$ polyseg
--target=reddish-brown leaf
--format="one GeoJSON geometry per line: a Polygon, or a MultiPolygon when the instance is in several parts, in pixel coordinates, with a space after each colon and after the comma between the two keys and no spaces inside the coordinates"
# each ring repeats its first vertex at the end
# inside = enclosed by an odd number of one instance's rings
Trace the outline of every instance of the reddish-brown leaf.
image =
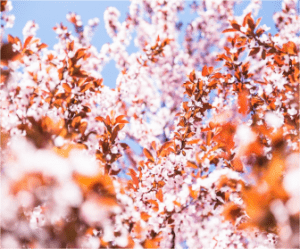
{"type": "Polygon", "coordinates": [[[38,46],[39,51],[40,50],[44,48],[47,48],[49,46],[47,44],[43,43],[39,45],[38,46]]]}
{"type": "Polygon", "coordinates": [[[1,11],[2,13],[5,9],[6,3],[7,5],[7,0],[3,0],[2,2],[1,0],[1,11]]]}
{"type": "Polygon", "coordinates": [[[63,83],[62,86],[66,92],[70,93],[72,89],[71,88],[67,83],[63,83]]]}
{"type": "Polygon", "coordinates": [[[144,245],[145,248],[151,248],[156,249],[154,248],[159,248],[159,243],[158,245],[159,241],[160,243],[161,237],[156,237],[152,239],[146,239],[144,245]]]}
{"type": "Polygon", "coordinates": [[[84,93],[85,92],[90,89],[94,87],[92,86],[94,86],[92,82],[90,82],[86,84],[81,86],[80,88],[80,92],[84,93]]]}
{"type": "Polygon", "coordinates": [[[9,34],[8,35],[7,39],[8,41],[8,42],[13,44],[14,42],[14,37],[9,34]]]}
{"type": "Polygon", "coordinates": [[[243,172],[243,165],[242,161],[238,158],[235,158],[232,163],[232,165],[235,171],[239,172],[243,172]]]}
{"type": "Polygon", "coordinates": [[[283,45],[283,49],[288,53],[293,55],[297,54],[297,49],[295,43],[291,41],[287,42],[287,43],[283,45]]]}
{"type": "Polygon", "coordinates": [[[171,146],[172,144],[173,146],[173,141],[167,141],[169,142],[165,142],[161,147],[158,152],[158,156],[160,156],[163,151],[164,150],[171,146]]]}
{"type": "Polygon", "coordinates": [[[202,139],[194,139],[192,140],[191,140],[185,143],[188,145],[195,144],[196,144],[202,139]]]}
{"type": "Polygon", "coordinates": [[[7,65],[9,60],[17,60],[21,58],[21,53],[20,53],[16,51],[14,53],[13,46],[12,48],[13,44],[11,43],[4,43],[6,44],[2,44],[1,49],[1,62],[3,65],[7,65]]]}
{"type": "Polygon", "coordinates": [[[236,29],[226,29],[221,32],[223,33],[232,32],[236,32],[236,29]]]}
{"type": "Polygon", "coordinates": [[[117,136],[119,131],[124,127],[124,124],[118,124],[118,126],[117,124],[113,130],[111,137],[111,141],[113,142],[117,136]]]}
{"type": "Polygon", "coordinates": [[[129,171],[131,172],[129,172],[135,186],[138,188],[139,184],[139,180],[136,173],[133,169],[130,168],[129,171]]]}
{"type": "Polygon", "coordinates": [[[206,65],[205,64],[202,70],[202,76],[204,76],[204,77],[208,75],[208,69],[206,65]]]}
{"type": "Polygon", "coordinates": [[[249,56],[251,56],[255,55],[260,51],[260,47],[256,47],[252,48],[252,49],[249,54],[249,56]]]}
{"type": "Polygon", "coordinates": [[[145,221],[149,221],[147,220],[151,217],[148,213],[144,212],[141,212],[141,218],[145,221]]]}
{"type": "Polygon", "coordinates": [[[238,94],[238,99],[239,113],[244,114],[242,115],[246,115],[249,111],[249,107],[248,92],[247,90],[246,90],[244,90],[238,94]]]}
{"type": "Polygon", "coordinates": [[[29,44],[33,37],[34,36],[28,36],[25,41],[23,46],[23,50],[25,48],[27,48],[28,44],[29,44]]]}
{"type": "Polygon", "coordinates": [[[248,18],[251,18],[251,12],[249,13],[245,16],[243,20],[243,24],[242,24],[244,28],[246,26],[248,18]]]}
{"type": "Polygon", "coordinates": [[[19,37],[16,36],[14,39],[14,43],[17,44],[19,43],[22,48],[22,43],[19,37]]]}
{"type": "Polygon", "coordinates": [[[255,24],[255,28],[260,24],[262,17],[258,18],[255,24]]]}
{"type": "Polygon", "coordinates": [[[124,120],[125,115],[121,115],[116,118],[116,123],[129,123],[125,118],[124,120]]]}
{"type": "Polygon", "coordinates": [[[151,146],[155,151],[157,150],[156,147],[156,142],[154,141],[152,141],[151,146]]]}
{"type": "Polygon", "coordinates": [[[250,16],[247,18],[247,23],[248,25],[251,29],[252,30],[256,29],[255,28],[255,26],[253,18],[250,16]]]}
{"type": "Polygon", "coordinates": [[[103,117],[99,116],[95,118],[96,121],[100,121],[106,124],[105,121],[105,119],[103,117]]]}
{"type": "Polygon", "coordinates": [[[192,167],[190,168],[198,169],[198,166],[194,163],[190,161],[187,161],[187,167],[192,167]]]}
{"type": "Polygon", "coordinates": [[[161,202],[163,202],[163,194],[162,189],[159,189],[156,194],[157,199],[161,202]]]}
{"type": "Polygon", "coordinates": [[[154,163],[155,162],[154,158],[151,153],[148,149],[144,148],[143,151],[144,155],[148,158],[148,160],[154,163]]]}
{"type": "Polygon", "coordinates": [[[59,79],[62,80],[63,78],[63,72],[64,68],[63,67],[57,70],[58,71],[59,79]]]}
{"type": "Polygon", "coordinates": [[[232,202],[233,203],[230,203],[226,204],[224,208],[223,213],[222,213],[226,220],[230,221],[234,225],[237,220],[237,218],[244,214],[243,213],[242,208],[238,205],[232,202]]]}
{"type": "Polygon", "coordinates": [[[211,143],[212,136],[212,132],[210,129],[207,134],[206,140],[206,144],[209,146],[211,143]]]}
{"type": "Polygon", "coordinates": [[[107,126],[111,125],[111,120],[109,116],[107,115],[105,120],[107,125],[109,125],[107,126]]]}
{"type": "Polygon", "coordinates": [[[194,70],[190,73],[189,78],[191,82],[194,82],[195,78],[196,80],[195,70],[194,70]]]}
{"type": "Polygon", "coordinates": [[[196,190],[192,190],[192,187],[190,186],[189,185],[190,195],[193,199],[197,199],[198,198],[198,194],[200,192],[196,190]]]}
{"type": "Polygon", "coordinates": [[[240,30],[240,26],[234,19],[231,23],[232,27],[237,30],[240,30]]]}
{"type": "Polygon", "coordinates": [[[86,49],[84,48],[80,48],[82,49],[78,49],[75,55],[76,60],[78,60],[84,56],[85,54],[86,49]]]}
{"type": "Polygon", "coordinates": [[[83,135],[87,127],[87,122],[85,121],[86,122],[82,122],[79,127],[79,130],[82,135],[83,135]]]}
{"type": "Polygon", "coordinates": [[[72,42],[68,42],[67,46],[68,50],[73,51],[74,47],[74,39],[72,42]]]}
{"type": "Polygon", "coordinates": [[[120,146],[125,150],[129,149],[130,147],[125,143],[119,143],[120,146]]]}
{"type": "Polygon", "coordinates": [[[72,121],[71,126],[76,128],[77,127],[78,127],[81,121],[81,116],[79,116],[75,117],[72,121]]]}
{"type": "Polygon", "coordinates": [[[267,50],[263,49],[262,54],[262,59],[264,60],[266,57],[266,51],[267,50]]]}
{"type": "Polygon", "coordinates": [[[116,119],[116,123],[120,123],[123,119],[125,116],[126,115],[119,115],[116,119]]]}

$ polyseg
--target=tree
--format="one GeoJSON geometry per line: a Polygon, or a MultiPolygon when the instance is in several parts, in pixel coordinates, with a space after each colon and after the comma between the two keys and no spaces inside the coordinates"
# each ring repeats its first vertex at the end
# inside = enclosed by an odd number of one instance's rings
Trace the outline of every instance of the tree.
{"type": "MultiPolygon", "coordinates": [[[[104,15],[106,29],[113,43],[103,45],[99,52],[91,43],[91,34],[100,21],[92,18],[85,27],[77,13],[68,13],[67,18],[75,27],[75,36],[62,23],[54,27],[59,42],[51,50],[35,36],[38,25],[32,21],[25,24],[23,40],[9,35],[1,47],[1,196],[2,200],[1,219],[2,247],[14,247],[61,248],[65,247],[112,248],[245,248],[298,247],[299,219],[299,84],[299,17],[296,11],[296,1],[286,0],[282,2],[282,11],[273,15],[278,32],[275,36],[266,33],[267,27],[252,16],[260,7],[260,1],[251,1],[244,16],[235,17],[233,11],[234,1],[204,1],[191,4],[191,9],[200,15],[187,26],[182,49],[178,40],[179,24],[177,14],[184,9],[184,1],[140,1],[132,0],[126,20],[120,24],[118,10],[112,7],[107,9],[104,15]],[[119,70],[115,90],[105,86],[100,72],[109,59],[114,59],[119,70]],[[140,51],[129,55],[126,49],[133,30],[138,34],[135,41],[140,51]],[[130,139],[144,149],[141,155],[127,144],[130,139]]],[[[11,5],[11,1],[1,1],[1,8],[3,25],[1,35],[3,40],[5,28],[12,25],[14,18],[8,15],[11,5]]]]}

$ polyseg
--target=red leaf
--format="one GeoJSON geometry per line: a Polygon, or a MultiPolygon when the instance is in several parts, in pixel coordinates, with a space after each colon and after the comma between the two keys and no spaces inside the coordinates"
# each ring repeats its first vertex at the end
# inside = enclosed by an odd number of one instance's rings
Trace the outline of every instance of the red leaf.
{"type": "Polygon", "coordinates": [[[192,167],[190,168],[198,169],[198,166],[194,163],[190,161],[187,161],[187,167],[192,167]]]}
{"type": "Polygon", "coordinates": [[[293,55],[297,54],[297,49],[295,43],[291,41],[289,41],[289,42],[283,45],[283,49],[288,53],[293,55]]]}
{"type": "Polygon", "coordinates": [[[79,127],[79,130],[82,135],[83,135],[87,127],[87,122],[82,122],[79,127]]]}
{"type": "Polygon", "coordinates": [[[212,136],[212,131],[210,131],[212,130],[208,131],[206,139],[206,144],[209,146],[211,142],[212,136]]]}
{"type": "Polygon", "coordinates": [[[76,60],[78,60],[84,56],[85,54],[86,49],[84,48],[80,48],[82,49],[78,49],[75,55],[76,60]]]}
{"type": "Polygon", "coordinates": [[[251,12],[247,14],[244,18],[243,23],[243,27],[245,27],[247,23],[248,18],[251,18],[251,12]]]}
{"type": "Polygon", "coordinates": [[[116,123],[129,123],[127,120],[123,119],[125,116],[126,115],[121,115],[116,118],[116,123]]]}
{"type": "Polygon", "coordinates": [[[1,0],[1,11],[2,13],[5,9],[6,3],[7,5],[7,0],[3,0],[2,2],[1,0]]]}
{"type": "Polygon", "coordinates": [[[196,78],[195,74],[195,70],[194,70],[190,73],[189,78],[192,83],[193,81],[194,83],[194,81],[196,78]]]}
{"type": "Polygon", "coordinates": [[[69,41],[67,45],[68,50],[73,51],[74,47],[74,40],[70,43],[69,41]]]}
{"type": "Polygon", "coordinates": [[[243,213],[242,208],[238,205],[232,202],[226,204],[222,213],[222,214],[225,218],[225,219],[229,221],[233,224],[235,224],[236,221],[238,217],[239,217],[244,214],[243,213]]]}
{"type": "Polygon", "coordinates": [[[243,164],[239,158],[235,158],[232,163],[234,170],[238,172],[243,172],[243,164]]]}
{"type": "Polygon", "coordinates": [[[113,129],[112,134],[110,139],[112,143],[113,143],[118,134],[118,133],[124,126],[124,124],[119,124],[113,129]]]}
{"type": "Polygon", "coordinates": [[[162,189],[159,189],[157,193],[156,194],[157,199],[161,202],[163,202],[163,194],[162,189]]]}
{"type": "Polygon", "coordinates": [[[197,144],[201,139],[194,139],[189,141],[185,144],[189,145],[193,144],[197,144]]]}
{"type": "Polygon", "coordinates": [[[266,57],[266,51],[267,50],[263,49],[262,54],[262,59],[264,60],[266,57]]]}
{"type": "Polygon", "coordinates": [[[59,79],[62,80],[63,78],[63,74],[64,68],[63,67],[59,69],[58,70],[59,79]]]}
{"type": "Polygon", "coordinates": [[[225,31],[224,29],[222,33],[232,32],[236,32],[236,29],[225,29],[225,31]]]}
{"type": "Polygon", "coordinates": [[[81,121],[81,116],[79,116],[75,117],[72,121],[71,126],[75,128],[77,128],[79,125],[81,121]]]}
{"type": "Polygon", "coordinates": [[[264,29],[260,28],[258,30],[257,28],[256,34],[259,38],[265,31],[264,29]]]}
{"type": "Polygon", "coordinates": [[[14,37],[9,34],[8,35],[7,39],[8,41],[8,42],[13,44],[14,42],[14,37]]]}
{"type": "Polygon", "coordinates": [[[120,146],[125,150],[129,149],[130,147],[125,143],[119,143],[120,146]]]}
{"type": "Polygon", "coordinates": [[[124,115],[119,115],[116,119],[116,123],[118,123],[126,116],[124,115]]]}
{"type": "Polygon", "coordinates": [[[25,41],[23,46],[23,50],[25,48],[27,48],[28,44],[29,44],[33,37],[34,36],[28,36],[25,41]]]}
{"type": "Polygon", "coordinates": [[[71,88],[67,83],[63,83],[62,86],[66,92],[70,93],[72,89],[71,88]]]}
{"type": "Polygon", "coordinates": [[[105,119],[103,117],[99,116],[94,119],[97,121],[99,121],[104,123],[105,124],[106,124],[105,119]]]}
{"type": "Polygon", "coordinates": [[[39,45],[38,48],[40,50],[44,48],[47,48],[49,46],[47,44],[43,43],[39,45]]]}
{"type": "Polygon", "coordinates": [[[130,168],[129,171],[130,171],[130,175],[133,181],[134,185],[138,188],[139,182],[139,180],[137,176],[135,171],[134,170],[130,168]]]}
{"type": "MultiPolygon", "coordinates": [[[[141,218],[145,221],[149,221],[147,220],[151,217],[148,213],[144,212],[141,212],[141,218]]],[[[150,247],[153,248],[153,246],[150,247]]]]}
{"type": "Polygon", "coordinates": [[[151,146],[156,152],[156,143],[157,142],[153,141],[152,141],[151,146]]]}
{"type": "Polygon", "coordinates": [[[111,120],[109,116],[107,114],[106,119],[107,120],[105,120],[107,125],[110,125],[111,124],[111,120]]]}
{"type": "Polygon", "coordinates": [[[262,17],[261,17],[259,18],[258,18],[255,24],[255,27],[257,27],[261,21],[262,17]]]}
{"type": "Polygon", "coordinates": [[[1,62],[4,66],[5,65],[7,64],[9,60],[13,60],[13,61],[18,59],[21,58],[21,53],[17,52],[18,51],[14,52],[13,49],[13,44],[11,43],[6,43],[1,46],[1,62]]]}
{"type": "Polygon", "coordinates": [[[158,156],[160,156],[162,154],[163,150],[164,150],[171,146],[172,144],[173,146],[173,141],[167,141],[169,142],[165,142],[161,147],[158,152],[158,156]]]}
{"type": "Polygon", "coordinates": [[[249,16],[247,20],[248,25],[251,29],[252,30],[256,29],[255,28],[254,20],[253,20],[251,16],[249,16]]]}
{"type": "Polygon", "coordinates": [[[14,39],[14,43],[16,44],[20,43],[21,47],[22,45],[22,43],[20,39],[16,36],[14,39]]]}
{"type": "Polygon", "coordinates": [[[250,51],[249,56],[255,55],[260,51],[260,47],[255,47],[250,51]]]}
{"type": "Polygon", "coordinates": [[[240,26],[234,19],[231,23],[231,26],[235,29],[239,31],[240,30],[240,26]]]}
{"type": "Polygon", "coordinates": [[[243,114],[244,115],[248,114],[249,108],[248,91],[247,90],[243,90],[243,91],[239,93],[238,98],[239,113],[243,114]]]}
{"type": "Polygon", "coordinates": [[[202,76],[204,76],[204,77],[208,75],[208,70],[206,65],[205,65],[202,70],[202,76]]]}
{"type": "Polygon", "coordinates": [[[154,163],[155,161],[152,155],[148,149],[144,148],[143,151],[144,155],[148,158],[148,160],[154,163]]]}

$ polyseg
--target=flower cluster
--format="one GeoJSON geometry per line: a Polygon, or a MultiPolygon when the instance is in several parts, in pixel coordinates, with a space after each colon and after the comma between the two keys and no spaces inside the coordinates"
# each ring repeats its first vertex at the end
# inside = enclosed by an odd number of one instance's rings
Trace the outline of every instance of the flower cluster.
{"type": "MultiPolygon", "coordinates": [[[[252,0],[241,16],[234,16],[234,1],[207,0],[191,4],[191,10],[198,15],[186,27],[182,45],[179,38],[182,26],[177,15],[186,8],[183,1],[131,0],[127,17],[123,22],[119,22],[120,12],[112,6],[104,12],[104,25],[112,41],[103,45],[99,51],[92,44],[92,37],[99,23],[99,18],[90,19],[86,26],[76,12],[67,14],[67,20],[74,25],[75,35],[62,23],[53,27],[59,42],[51,49],[36,36],[37,23],[30,21],[23,28],[23,39],[7,35],[7,42],[1,44],[1,71],[0,86],[1,108],[1,199],[1,225],[1,247],[60,248],[185,248],[278,248],[299,246],[299,186],[297,178],[299,171],[299,40],[298,33],[300,20],[296,10],[296,0],[283,0],[282,11],[274,14],[274,20],[279,32],[275,35],[267,34],[268,27],[260,24],[261,18],[254,20],[262,1],[252,0]],[[109,88],[100,73],[110,60],[115,60],[119,72],[114,89],[109,88]],[[130,54],[127,50],[135,30],[134,44],[139,50],[130,54]],[[140,147],[143,153],[136,151],[140,147]]],[[[12,1],[1,1],[1,19],[7,24],[1,27],[2,42],[5,29],[11,27],[14,19],[7,14],[12,8],[12,1]]]]}

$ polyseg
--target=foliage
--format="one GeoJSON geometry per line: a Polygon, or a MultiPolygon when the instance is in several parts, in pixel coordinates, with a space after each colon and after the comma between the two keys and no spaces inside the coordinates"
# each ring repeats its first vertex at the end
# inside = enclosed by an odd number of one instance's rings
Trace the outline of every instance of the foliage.
{"type": "MultiPolygon", "coordinates": [[[[23,39],[9,35],[1,47],[1,185],[1,219],[2,247],[61,248],[65,247],[112,248],[180,248],[185,245],[191,248],[251,248],[298,247],[299,219],[299,56],[299,36],[300,20],[296,10],[296,1],[283,0],[282,11],[273,16],[278,31],[277,35],[266,34],[267,27],[253,17],[262,3],[256,0],[250,2],[246,13],[239,17],[234,16],[233,9],[235,2],[211,0],[195,2],[189,7],[199,15],[186,27],[184,41],[181,45],[178,38],[181,27],[177,14],[184,9],[184,1],[144,1],[132,0],[126,20],[120,24],[118,10],[110,6],[104,14],[105,27],[113,43],[103,45],[99,52],[91,43],[91,37],[100,20],[92,18],[85,27],[79,16],[71,12],[66,17],[75,27],[75,36],[62,23],[53,27],[59,42],[51,49],[36,36],[37,23],[29,21],[23,31],[23,39]],[[119,73],[114,90],[107,87],[100,73],[110,59],[115,60],[119,73]],[[127,48],[134,30],[137,35],[134,41],[140,52],[128,54],[127,48]],[[144,149],[142,156],[128,145],[128,139],[144,149]]],[[[7,14],[12,7],[11,1],[1,1],[2,25],[1,36],[2,40],[5,29],[13,25],[14,18],[7,14]]]]}

